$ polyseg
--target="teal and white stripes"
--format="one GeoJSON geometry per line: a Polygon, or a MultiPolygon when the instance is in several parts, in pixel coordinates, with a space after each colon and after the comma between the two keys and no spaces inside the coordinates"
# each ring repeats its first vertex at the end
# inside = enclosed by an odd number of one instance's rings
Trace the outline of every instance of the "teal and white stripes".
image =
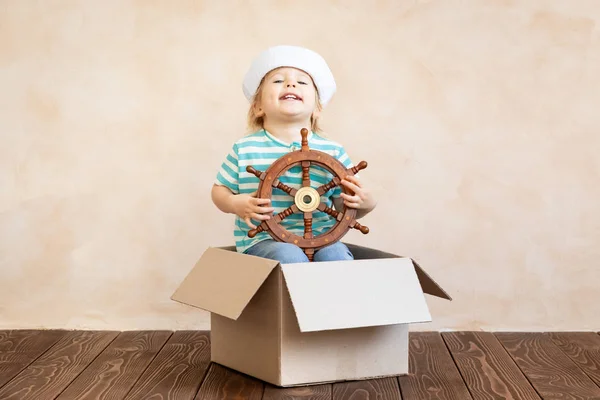
{"type": "MultiPolygon", "coordinates": [[[[298,141],[289,144],[282,141],[266,131],[262,130],[242,138],[234,144],[222,163],[215,181],[216,185],[223,185],[227,187],[235,194],[253,193],[258,189],[259,179],[245,170],[249,164],[258,170],[265,171],[272,163],[283,155],[301,149],[300,134],[298,141]]],[[[344,149],[340,144],[324,138],[311,131],[308,136],[309,147],[329,154],[343,163],[346,168],[353,167],[352,163],[344,149]]],[[[250,228],[242,219],[236,216],[235,220],[234,237],[237,250],[243,252],[260,241],[271,238],[267,232],[260,233],[251,239],[246,235],[250,228]]],[[[320,211],[314,211],[313,216],[313,232],[315,236],[326,232],[335,222],[332,217],[320,211]]],[[[293,205],[293,198],[279,189],[273,189],[271,206],[275,208],[274,215],[293,205]]],[[[327,183],[334,177],[327,169],[311,166],[310,172],[311,186],[315,188],[327,183]]],[[[302,183],[302,170],[300,166],[295,166],[284,173],[280,178],[281,182],[291,187],[300,188],[302,183]]],[[[295,234],[302,235],[304,231],[303,214],[293,214],[280,223],[282,227],[295,234]]],[[[341,190],[337,187],[323,194],[321,200],[329,207],[333,207],[332,198],[339,197],[341,190]]],[[[253,224],[257,225],[261,222],[253,220],[253,224]]]]}

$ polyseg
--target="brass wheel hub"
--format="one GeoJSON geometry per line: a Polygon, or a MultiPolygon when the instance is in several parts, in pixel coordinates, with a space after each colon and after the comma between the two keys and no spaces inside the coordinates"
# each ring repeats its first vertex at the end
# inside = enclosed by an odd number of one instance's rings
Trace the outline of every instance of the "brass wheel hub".
{"type": "Polygon", "coordinates": [[[317,209],[320,203],[320,196],[317,191],[317,190],[311,187],[303,187],[297,190],[294,200],[296,205],[300,211],[305,212],[311,212],[317,209]]]}

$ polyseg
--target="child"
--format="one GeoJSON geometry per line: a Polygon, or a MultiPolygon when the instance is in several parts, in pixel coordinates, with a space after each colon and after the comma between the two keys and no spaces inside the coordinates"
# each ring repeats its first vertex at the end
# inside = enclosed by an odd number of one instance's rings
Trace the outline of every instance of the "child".
{"type": "MultiPolygon", "coordinates": [[[[262,232],[250,239],[248,231],[255,228],[263,221],[291,206],[294,198],[279,189],[273,187],[272,200],[255,198],[260,179],[245,170],[248,165],[264,172],[276,159],[287,153],[301,149],[301,128],[309,129],[308,140],[309,148],[325,152],[336,158],[347,168],[354,166],[342,146],[319,135],[318,119],[322,109],[329,101],[336,89],[335,81],[327,64],[321,56],[308,49],[292,46],[275,46],[261,53],[252,64],[243,82],[243,92],[251,103],[248,115],[249,124],[254,133],[239,139],[234,145],[222,164],[211,192],[213,203],[222,211],[236,215],[234,234],[237,252],[277,260],[282,263],[296,263],[309,261],[302,249],[294,244],[274,241],[267,232],[262,232]]],[[[342,210],[343,205],[357,209],[357,220],[374,209],[376,205],[374,198],[356,176],[349,176],[341,183],[354,192],[354,197],[343,193],[338,186],[321,195],[321,199],[327,206],[342,210]]],[[[352,260],[353,256],[347,247],[339,241],[315,252],[314,261],[352,260]]],[[[318,210],[314,210],[312,227],[314,236],[327,232],[336,222],[332,217],[318,210]]],[[[285,229],[300,236],[304,234],[303,214],[298,212],[278,223],[285,229]]],[[[300,188],[302,180],[302,166],[293,166],[280,177],[281,182],[291,187],[300,188]]],[[[311,164],[310,171],[311,186],[317,187],[330,181],[334,176],[325,169],[311,164]]]]}

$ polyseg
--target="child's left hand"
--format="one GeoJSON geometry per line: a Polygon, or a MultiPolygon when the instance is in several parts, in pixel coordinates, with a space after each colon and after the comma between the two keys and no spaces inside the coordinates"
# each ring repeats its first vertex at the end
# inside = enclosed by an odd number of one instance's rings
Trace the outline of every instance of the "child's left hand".
{"type": "Polygon", "coordinates": [[[344,203],[347,207],[371,211],[375,206],[375,200],[370,191],[363,187],[363,186],[359,179],[355,176],[348,176],[341,181],[343,185],[355,193],[353,196],[348,194],[342,193],[339,195],[344,199],[344,203]]]}

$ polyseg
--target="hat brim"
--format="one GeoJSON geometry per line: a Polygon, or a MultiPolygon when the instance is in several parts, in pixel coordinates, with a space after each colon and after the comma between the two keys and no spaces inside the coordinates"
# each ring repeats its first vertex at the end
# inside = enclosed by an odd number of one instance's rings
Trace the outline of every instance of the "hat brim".
{"type": "Polygon", "coordinates": [[[321,104],[325,106],[331,99],[336,90],[336,82],[330,69],[323,57],[311,50],[295,46],[275,46],[264,51],[255,59],[244,77],[243,86],[243,91],[248,101],[252,100],[260,84],[265,76],[270,72],[276,69],[284,67],[296,68],[310,75],[317,89],[321,104]]]}

